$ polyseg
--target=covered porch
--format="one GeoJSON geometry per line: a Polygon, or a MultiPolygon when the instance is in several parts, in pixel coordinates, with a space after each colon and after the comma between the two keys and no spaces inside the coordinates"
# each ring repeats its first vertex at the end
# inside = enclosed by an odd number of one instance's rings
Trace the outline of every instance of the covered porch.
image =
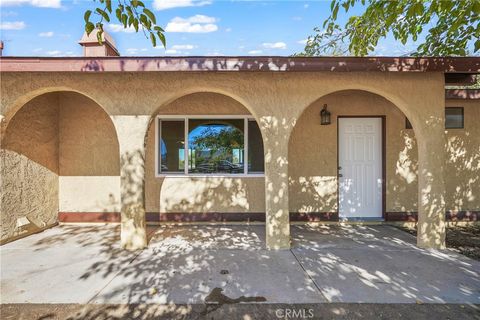
{"type": "MultiPolygon", "coordinates": [[[[169,61],[145,59],[143,68],[135,69],[127,57],[120,71],[114,61],[98,59],[96,68],[82,59],[72,60],[71,64],[84,63],[78,72],[58,73],[62,67],[49,60],[45,65],[47,72],[32,75],[29,81],[22,81],[27,74],[16,71],[8,59],[3,59],[2,92],[9,92],[2,100],[2,135],[13,154],[5,155],[6,163],[14,164],[18,156],[28,164],[30,160],[26,151],[17,148],[33,116],[24,106],[41,113],[45,108],[34,108],[40,99],[52,99],[49,120],[64,129],[50,134],[51,150],[43,159],[33,161],[48,170],[48,180],[58,188],[46,194],[40,185],[35,186],[42,195],[41,201],[48,198],[52,205],[50,209],[62,216],[79,218],[83,214],[121,223],[121,246],[131,250],[144,248],[148,245],[147,217],[188,219],[217,214],[237,214],[242,222],[251,214],[265,221],[265,246],[269,249],[289,249],[292,243],[290,219],[308,220],[312,217],[338,217],[337,171],[338,163],[335,150],[335,122],[326,127],[320,126],[318,113],[324,104],[329,104],[334,121],[342,115],[384,116],[393,112],[397,120],[408,118],[413,127],[418,157],[417,175],[414,187],[414,207],[407,210],[418,212],[418,246],[424,248],[445,248],[445,97],[443,67],[418,65],[411,61],[411,70],[425,68],[422,73],[378,70],[374,72],[331,72],[331,61],[321,65],[312,64],[312,72],[288,72],[289,68],[302,68],[292,65],[286,69],[262,68],[258,62],[248,61],[257,73],[243,72],[232,66],[227,57],[223,73],[214,73],[208,66],[216,60],[197,62],[191,60],[188,68],[180,61],[173,71],[169,61]],[[157,120],[166,116],[183,119],[186,125],[192,118],[209,117],[242,118],[249,128],[249,118],[257,125],[262,143],[263,173],[249,177],[249,166],[244,161],[242,175],[192,176],[183,166],[185,176],[169,177],[161,175],[162,163],[158,158],[160,146],[157,120]],[[85,139],[85,146],[71,146],[76,136],[62,120],[74,121],[78,106],[67,106],[73,99],[61,99],[69,94],[81,99],[99,115],[104,133],[95,137],[111,150],[103,154],[99,149],[97,160],[88,150],[89,137],[98,127],[85,113],[80,116],[93,127],[87,130],[80,126],[75,130],[85,139]],[[97,194],[107,195],[111,203],[96,199],[97,194]],[[58,150],[55,141],[66,141],[58,150]],[[106,163],[106,167],[98,167],[97,163],[106,163]],[[314,189],[309,199],[308,188],[314,189]],[[52,68],[58,77],[51,77],[52,68]],[[131,81],[131,74],[139,75],[131,81]]],[[[391,183],[385,174],[380,179],[386,194],[391,183]]],[[[388,213],[388,196],[384,196],[381,215],[388,213]]],[[[52,225],[58,220],[54,215],[41,223],[52,225]]],[[[40,134],[31,138],[42,141],[45,137],[40,134]]],[[[19,203],[6,201],[14,209],[19,203]]],[[[15,185],[15,174],[8,181],[15,185]]],[[[27,216],[39,211],[35,207],[27,216]]],[[[17,221],[9,218],[9,226],[17,221]]],[[[399,61],[383,62],[392,65],[399,61]]],[[[188,140],[188,129],[183,139],[188,140]]]]}

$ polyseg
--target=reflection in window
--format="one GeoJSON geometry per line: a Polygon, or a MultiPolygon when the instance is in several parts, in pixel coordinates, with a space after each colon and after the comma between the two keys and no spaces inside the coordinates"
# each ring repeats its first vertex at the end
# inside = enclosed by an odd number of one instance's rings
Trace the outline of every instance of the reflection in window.
{"type": "Polygon", "coordinates": [[[160,136],[159,142],[160,144],[160,151],[159,172],[166,173],[184,173],[184,158],[185,154],[184,147],[184,119],[180,120],[159,120],[160,128],[159,132],[160,136]]]}
{"type": "Polygon", "coordinates": [[[159,118],[157,123],[158,135],[158,152],[157,156],[158,164],[157,173],[164,174],[243,174],[247,173],[252,174],[264,172],[264,157],[263,142],[259,126],[255,120],[242,116],[231,118],[199,118],[177,117],[159,118]],[[186,147],[189,152],[184,152],[186,147]],[[246,159],[248,151],[248,159],[246,159]]]}
{"type": "Polygon", "coordinates": [[[264,173],[264,153],[263,142],[260,130],[258,125],[255,120],[249,120],[248,123],[248,173],[264,173]]]}
{"type": "Polygon", "coordinates": [[[189,173],[221,173],[236,174],[244,172],[244,119],[223,119],[219,120],[205,119],[189,119],[189,127],[188,140],[189,148],[189,173]]]}

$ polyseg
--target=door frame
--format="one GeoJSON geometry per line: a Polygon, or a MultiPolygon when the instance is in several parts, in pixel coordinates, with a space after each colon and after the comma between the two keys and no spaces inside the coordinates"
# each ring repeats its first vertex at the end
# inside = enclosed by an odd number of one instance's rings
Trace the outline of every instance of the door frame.
{"type": "Polygon", "coordinates": [[[340,221],[340,208],[339,204],[340,198],[340,185],[338,177],[339,173],[339,122],[340,118],[379,118],[382,120],[381,137],[382,141],[381,145],[382,151],[381,149],[382,160],[381,158],[382,170],[381,168],[382,176],[382,219],[385,219],[386,205],[386,115],[338,115],[337,118],[337,174],[337,206],[338,218],[340,221]]]}

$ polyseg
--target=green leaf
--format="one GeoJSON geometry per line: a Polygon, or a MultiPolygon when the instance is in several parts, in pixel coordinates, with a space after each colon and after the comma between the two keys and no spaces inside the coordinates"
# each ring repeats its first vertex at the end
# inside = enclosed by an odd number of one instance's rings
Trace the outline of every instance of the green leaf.
{"type": "Polygon", "coordinates": [[[100,45],[101,43],[102,45],[103,40],[102,42],[102,37],[103,31],[101,30],[100,29],[97,33],[97,39],[100,45]]]}
{"type": "Polygon", "coordinates": [[[107,13],[101,9],[100,8],[96,8],[96,12],[100,14],[107,22],[110,22],[110,19],[107,13]]]}
{"type": "Polygon", "coordinates": [[[154,34],[152,33],[150,33],[150,39],[152,43],[153,47],[156,47],[156,39],[154,34]]]}
{"type": "Polygon", "coordinates": [[[154,29],[154,30],[162,32],[164,32],[164,29],[159,26],[155,26],[154,29]]]}
{"type": "Polygon", "coordinates": [[[122,22],[124,26],[124,28],[127,28],[127,20],[128,18],[126,14],[122,14],[122,22]]]}
{"type": "Polygon", "coordinates": [[[143,12],[144,14],[148,16],[151,21],[155,24],[156,24],[156,20],[155,16],[149,9],[145,8],[144,7],[143,12]]]}
{"type": "Polygon", "coordinates": [[[111,13],[112,11],[111,0],[106,0],[106,9],[111,13]]]}
{"type": "Polygon", "coordinates": [[[86,23],[90,22],[89,21],[90,16],[92,12],[91,10],[87,10],[84,15],[85,24],[86,23]]]}
{"type": "Polygon", "coordinates": [[[119,7],[118,9],[117,7],[116,12],[116,16],[117,18],[121,23],[122,19],[122,12],[119,7]]]}
{"type": "Polygon", "coordinates": [[[144,14],[141,14],[140,17],[140,22],[146,27],[148,27],[147,18],[144,14]]]}
{"type": "Polygon", "coordinates": [[[474,52],[476,52],[480,50],[480,39],[478,40],[476,40],[474,44],[474,52]]]}
{"type": "Polygon", "coordinates": [[[87,22],[85,26],[85,30],[88,36],[89,34],[90,36],[90,34],[94,29],[95,27],[93,23],[89,22],[87,22]]]}
{"type": "Polygon", "coordinates": [[[161,32],[157,32],[157,34],[164,47],[165,49],[166,47],[166,42],[165,35],[161,32]]]}
{"type": "Polygon", "coordinates": [[[134,19],[133,23],[134,29],[135,27],[136,32],[138,32],[139,26],[139,24],[138,19],[134,19]]]}

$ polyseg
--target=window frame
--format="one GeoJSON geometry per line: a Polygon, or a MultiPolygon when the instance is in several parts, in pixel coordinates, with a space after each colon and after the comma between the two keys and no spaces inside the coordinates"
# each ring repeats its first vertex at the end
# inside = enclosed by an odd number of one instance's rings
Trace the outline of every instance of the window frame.
{"type": "Polygon", "coordinates": [[[155,178],[174,177],[236,177],[246,178],[249,177],[265,177],[265,173],[256,172],[250,173],[248,171],[248,129],[249,121],[257,121],[252,115],[157,115],[155,118],[155,178]],[[221,119],[225,120],[232,119],[244,119],[244,169],[243,173],[213,173],[209,174],[201,173],[188,173],[189,161],[188,153],[189,145],[188,141],[189,125],[189,119],[221,119]],[[184,121],[184,153],[184,173],[172,172],[173,173],[161,172],[159,165],[161,162],[161,156],[159,152],[159,141],[161,132],[161,128],[160,124],[162,120],[171,121],[184,121]]]}

